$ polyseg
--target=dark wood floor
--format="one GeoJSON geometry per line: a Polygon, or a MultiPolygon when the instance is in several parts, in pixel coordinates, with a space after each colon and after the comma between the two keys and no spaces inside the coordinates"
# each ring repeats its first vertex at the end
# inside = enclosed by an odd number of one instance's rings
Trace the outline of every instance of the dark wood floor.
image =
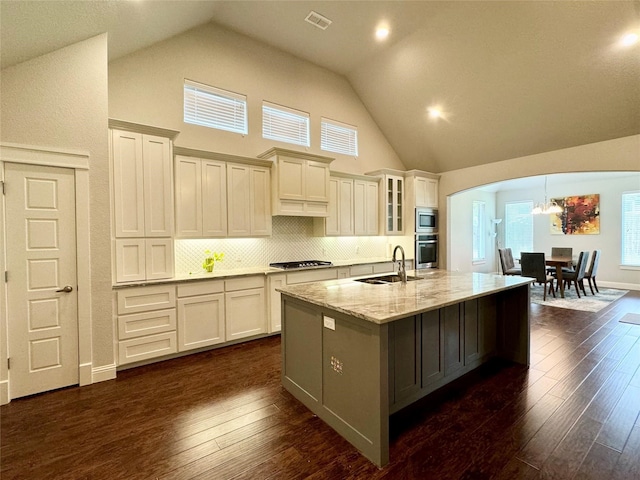
{"type": "Polygon", "coordinates": [[[116,380],[79,388],[71,388],[13,401],[1,409],[1,479],[274,479],[303,478],[328,479],[531,479],[640,479],[640,327],[617,321],[627,312],[640,313],[640,292],[631,292],[598,314],[532,305],[532,367],[491,364],[417,406],[391,418],[391,463],[380,471],[280,387],[280,341],[278,336],[121,372],[116,380]]]}

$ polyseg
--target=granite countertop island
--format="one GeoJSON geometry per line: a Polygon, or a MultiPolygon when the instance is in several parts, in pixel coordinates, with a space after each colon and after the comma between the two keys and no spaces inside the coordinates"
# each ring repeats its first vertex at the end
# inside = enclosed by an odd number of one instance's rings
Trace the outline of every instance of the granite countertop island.
{"type": "Polygon", "coordinates": [[[408,276],[419,278],[406,283],[370,284],[361,282],[356,279],[334,280],[303,285],[293,285],[280,288],[280,292],[322,307],[327,307],[352,316],[375,323],[381,324],[479,297],[531,283],[533,279],[517,276],[506,276],[493,274],[453,272],[444,270],[431,269],[408,271],[408,276]]]}
{"type": "Polygon", "coordinates": [[[490,274],[453,272],[442,270],[420,270],[407,272],[417,278],[404,284],[400,282],[371,284],[354,278],[280,287],[282,320],[282,384],[288,391],[377,465],[382,468],[389,460],[389,416],[496,357],[528,367],[530,356],[529,316],[529,285],[534,279],[490,274]]]}

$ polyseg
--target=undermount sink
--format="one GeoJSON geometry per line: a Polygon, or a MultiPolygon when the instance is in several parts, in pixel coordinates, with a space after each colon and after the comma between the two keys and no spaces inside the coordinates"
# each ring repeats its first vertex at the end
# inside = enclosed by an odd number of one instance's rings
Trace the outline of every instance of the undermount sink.
{"type": "MultiPolygon", "coordinates": [[[[357,281],[370,284],[375,284],[380,285],[401,282],[400,276],[396,274],[390,275],[371,277],[358,279],[354,279],[357,281]]],[[[407,276],[407,281],[411,281],[420,280],[422,277],[407,276]]]]}

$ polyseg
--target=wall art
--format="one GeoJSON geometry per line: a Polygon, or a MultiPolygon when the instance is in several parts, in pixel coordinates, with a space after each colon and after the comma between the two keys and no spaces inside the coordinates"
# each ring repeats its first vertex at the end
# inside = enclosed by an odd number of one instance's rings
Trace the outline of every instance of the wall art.
{"type": "Polygon", "coordinates": [[[560,213],[550,215],[550,224],[551,234],[570,235],[591,235],[600,233],[599,193],[586,195],[573,196],[552,199],[564,210],[560,213]]]}

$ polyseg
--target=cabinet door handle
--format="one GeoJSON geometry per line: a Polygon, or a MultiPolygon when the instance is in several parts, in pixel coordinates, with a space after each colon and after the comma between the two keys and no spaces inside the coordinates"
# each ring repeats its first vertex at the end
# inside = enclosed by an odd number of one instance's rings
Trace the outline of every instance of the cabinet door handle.
{"type": "Polygon", "coordinates": [[[73,287],[69,285],[67,285],[61,289],[55,291],[58,293],[62,292],[67,293],[69,293],[73,291],[73,287]]]}

